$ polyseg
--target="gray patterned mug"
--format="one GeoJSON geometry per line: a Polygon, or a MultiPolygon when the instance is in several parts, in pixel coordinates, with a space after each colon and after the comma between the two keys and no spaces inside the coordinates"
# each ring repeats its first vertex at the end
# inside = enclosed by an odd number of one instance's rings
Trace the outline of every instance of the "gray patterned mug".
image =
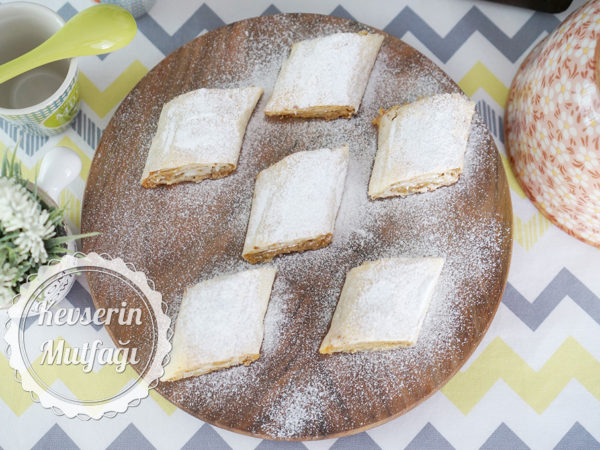
{"type": "MultiPolygon", "coordinates": [[[[6,120],[19,126],[31,133],[41,135],[53,135],[61,133],[78,112],[80,99],[79,90],[77,61],[73,58],[50,63],[27,72],[0,84],[0,116],[6,120]]],[[[0,64],[11,60],[36,47],[55,33],[64,25],[64,21],[58,14],[42,5],[25,2],[15,2],[0,5],[0,64]]]]}

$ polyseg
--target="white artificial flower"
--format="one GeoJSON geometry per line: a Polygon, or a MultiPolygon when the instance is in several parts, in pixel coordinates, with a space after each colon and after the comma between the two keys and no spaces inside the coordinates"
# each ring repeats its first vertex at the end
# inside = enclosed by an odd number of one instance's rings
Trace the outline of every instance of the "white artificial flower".
{"type": "Polygon", "coordinates": [[[12,240],[18,251],[22,261],[30,259],[37,263],[46,263],[47,256],[44,241],[55,235],[55,227],[49,219],[49,213],[41,208],[38,202],[27,192],[25,188],[11,179],[1,177],[0,182],[0,230],[5,234],[13,232],[19,232],[12,240]]]}
{"type": "Polygon", "coordinates": [[[29,255],[32,260],[37,263],[44,263],[48,257],[45,249],[43,240],[36,233],[29,231],[23,231],[13,240],[21,255],[29,255]]]}

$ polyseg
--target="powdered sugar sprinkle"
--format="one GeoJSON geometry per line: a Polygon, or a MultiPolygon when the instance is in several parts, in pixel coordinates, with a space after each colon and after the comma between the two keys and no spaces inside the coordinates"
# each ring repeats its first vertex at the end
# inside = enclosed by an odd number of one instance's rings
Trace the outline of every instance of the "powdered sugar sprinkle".
{"type": "Polygon", "coordinates": [[[254,363],[159,386],[159,390],[173,402],[212,423],[276,438],[312,438],[338,433],[380,421],[423,397],[422,379],[445,380],[459,362],[447,358],[467,354],[482,332],[474,322],[488,323],[492,313],[488,296],[500,290],[505,268],[500,262],[511,234],[504,217],[489,206],[497,156],[486,128],[477,114],[472,124],[463,174],[456,185],[425,194],[374,201],[367,199],[367,187],[376,149],[376,128],[370,123],[379,110],[437,93],[457,91],[455,86],[435,66],[420,55],[401,60],[393,50],[397,46],[386,41],[376,61],[357,117],[332,121],[271,119],[264,116],[264,108],[290,42],[340,31],[358,31],[344,22],[320,26],[317,33],[287,16],[275,16],[269,24],[280,31],[276,40],[262,35],[267,19],[249,30],[241,48],[245,64],[233,73],[228,62],[217,63],[224,51],[216,44],[209,76],[198,61],[172,80],[169,92],[152,97],[139,86],[131,94],[140,100],[117,114],[112,125],[120,129],[118,142],[103,142],[100,160],[103,168],[93,188],[97,191],[110,180],[111,168],[126,164],[127,176],[120,177],[115,198],[85,205],[89,230],[103,231],[103,235],[90,241],[94,249],[131,261],[151,277],[169,281],[157,286],[175,318],[183,289],[196,281],[253,267],[241,258],[256,174],[289,154],[303,150],[350,145],[350,164],[332,243],[324,249],[277,257],[273,262],[278,271],[265,321],[265,332],[260,359],[254,363]],[[138,182],[162,104],[177,94],[201,87],[231,87],[253,85],[262,87],[265,92],[249,122],[236,172],[227,178],[144,191],[138,182]],[[318,346],[326,333],[347,271],[364,261],[397,256],[439,256],[447,259],[415,348],[356,354],[319,355],[318,346]],[[148,103],[152,106],[146,121],[136,121],[148,103]],[[174,233],[172,223],[186,224],[174,233]]]}

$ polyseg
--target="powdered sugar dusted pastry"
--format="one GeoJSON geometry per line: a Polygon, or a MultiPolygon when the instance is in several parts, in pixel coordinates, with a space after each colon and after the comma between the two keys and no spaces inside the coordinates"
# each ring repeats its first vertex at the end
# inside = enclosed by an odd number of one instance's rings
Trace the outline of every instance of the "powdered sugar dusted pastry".
{"type": "Polygon", "coordinates": [[[322,248],[331,242],[337,213],[340,205],[348,166],[349,152],[347,145],[336,149],[323,149],[311,151],[303,151],[292,154],[259,173],[256,180],[251,212],[243,252],[243,258],[252,263],[270,260],[278,254],[322,248]]]}
{"type": "Polygon", "coordinates": [[[283,63],[271,97],[266,106],[265,113],[271,116],[293,116],[332,119],[340,117],[350,117],[357,112],[373,66],[383,40],[383,35],[363,33],[339,33],[293,44],[289,56],[283,63]]]}
{"type": "Polygon", "coordinates": [[[443,258],[424,257],[422,258],[390,258],[364,263],[348,272],[329,330],[320,347],[320,353],[351,352],[386,349],[413,346],[416,342],[444,262],[443,258]]]}
{"type": "Polygon", "coordinates": [[[156,133],[152,141],[141,180],[142,187],[149,188],[162,184],[171,184],[187,181],[198,181],[208,178],[221,178],[235,170],[248,121],[263,91],[258,87],[229,89],[200,89],[178,96],[163,106],[156,133]]]}
{"type": "Polygon", "coordinates": [[[378,148],[371,176],[368,192],[371,198],[379,198],[393,196],[401,196],[433,190],[457,182],[463,169],[466,148],[475,104],[459,94],[441,94],[425,98],[404,106],[395,106],[382,114],[375,122],[378,126],[378,148]]]}
{"type": "Polygon", "coordinates": [[[242,364],[247,365],[259,358],[264,332],[263,322],[276,272],[275,267],[268,266],[227,275],[203,281],[186,289],[177,318],[170,361],[165,370],[162,381],[171,381],[207,373],[216,370],[242,364]]]}

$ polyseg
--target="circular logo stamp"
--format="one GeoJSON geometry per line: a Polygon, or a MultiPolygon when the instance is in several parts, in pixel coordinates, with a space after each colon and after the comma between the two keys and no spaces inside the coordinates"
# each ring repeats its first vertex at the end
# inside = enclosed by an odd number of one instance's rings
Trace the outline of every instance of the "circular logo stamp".
{"type": "Polygon", "coordinates": [[[163,373],[163,365],[170,350],[170,320],[162,308],[162,297],[145,275],[119,258],[111,259],[95,253],[84,255],[67,255],[40,270],[34,279],[22,286],[13,306],[8,311],[9,318],[5,338],[8,344],[9,361],[24,389],[45,408],[52,408],[57,414],[84,419],[110,417],[127,410],[128,406],[136,406],[158,382],[163,373]],[[87,297],[82,301],[61,302],[77,277],[85,274],[90,280],[101,281],[104,308],[96,308],[85,291],[68,297],[87,297]]]}

